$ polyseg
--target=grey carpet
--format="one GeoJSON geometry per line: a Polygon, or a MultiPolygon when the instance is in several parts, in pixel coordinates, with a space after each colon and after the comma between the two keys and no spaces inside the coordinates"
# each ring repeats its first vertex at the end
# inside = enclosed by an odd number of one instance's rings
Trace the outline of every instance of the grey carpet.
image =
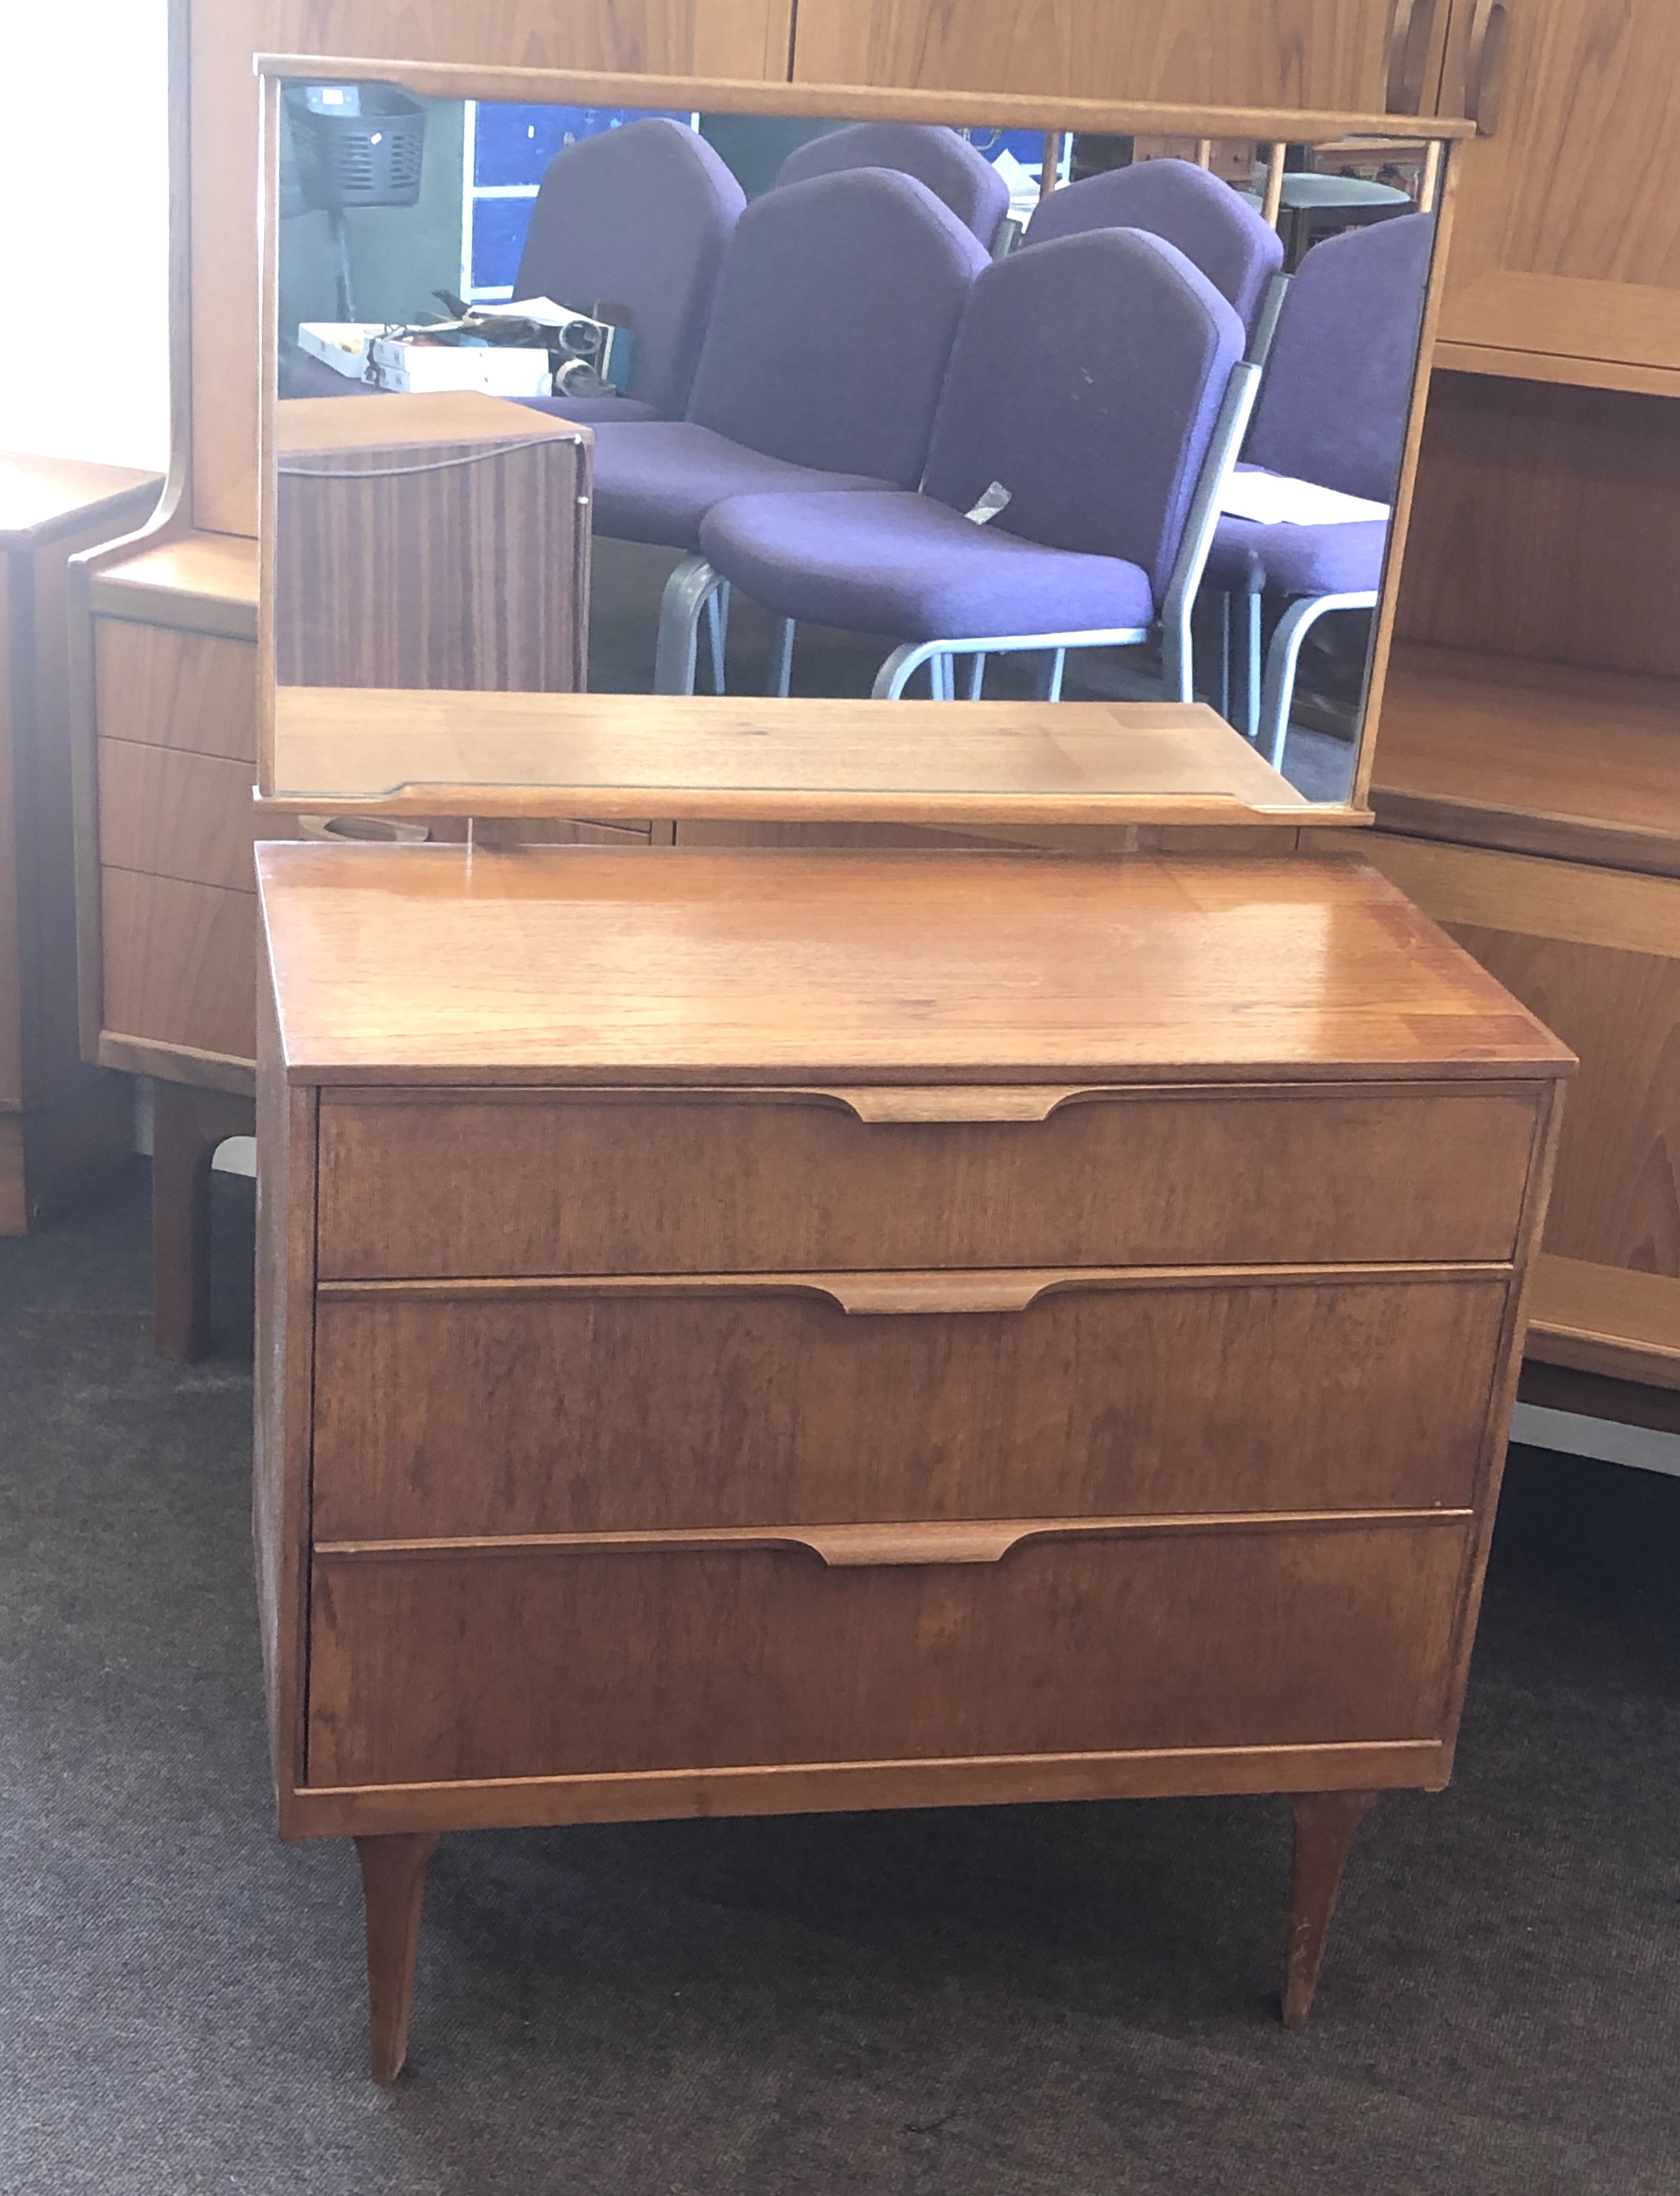
{"type": "Polygon", "coordinates": [[[345,1845],[281,1848],[270,1829],[248,1546],[249,1185],[219,1182],[221,1354],[196,1370],[160,1363],[147,1338],[143,1164],[118,1194],[26,1244],[0,1244],[0,2182],[6,2196],[559,2193],[606,2196],[802,2196],[860,2189],[916,2196],[1672,2196],[1680,2179],[1675,2016],[1680,1993],[1680,1885],[1674,1812],[1680,1750],[1680,1482],[1530,1455],[1515,1460],[1454,1788],[1381,1802],[1357,1846],[1313,2028],[1288,2037],[1274,2018],[1285,1851],[1280,1809],[1266,1800],[1156,1803],[456,1836],[433,1869],[410,2071],[392,2094],[366,2081],[355,1869],[345,1845]]]}

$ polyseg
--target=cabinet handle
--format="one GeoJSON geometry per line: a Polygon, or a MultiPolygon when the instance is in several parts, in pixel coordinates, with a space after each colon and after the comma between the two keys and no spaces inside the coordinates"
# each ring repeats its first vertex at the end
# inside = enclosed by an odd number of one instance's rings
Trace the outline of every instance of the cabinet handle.
{"type": "Polygon", "coordinates": [[[816,1094],[838,1101],[862,1121],[869,1124],[1037,1123],[1048,1118],[1066,1100],[1082,1095],[1081,1086],[951,1086],[828,1089],[816,1094]]]}
{"type": "Polygon", "coordinates": [[[1059,1276],[1026,1270],[857,1274],[826,1277],[816,1286],[848,1315],[1015,1313],[1026,1310],[1059,1276]]]}
{"type": "Polygon", "coordinates": [[[1510,11],[1505,0],[1478,0],[1469,38],[1466,72],[1465,112],[1480,136],[1490,136],[1497,131],[1505,80],[1510,32],[1510,11]]]}
{"type": "Polygon", "coordinates": [[[996,1563],[1036,1529],[1017,1523],[954,1522],[801,1528],[787,1537],[813,1551],[829,1569],[920,1565],[996,1563]]]}
{"type": "Polygon", "coordinates": [[[1395,0],[1391,15],[1385,109],[1393,114],[1417,115],[1423,104],[1424,78],[1436,14],[1437,0],[1395,0]]]}

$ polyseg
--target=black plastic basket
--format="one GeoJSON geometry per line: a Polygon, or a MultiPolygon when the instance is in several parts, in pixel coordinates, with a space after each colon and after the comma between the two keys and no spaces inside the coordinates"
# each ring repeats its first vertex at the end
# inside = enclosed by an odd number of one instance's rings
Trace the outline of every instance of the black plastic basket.
{"type": "Polygon", "coordinates": [[[331,212],[355,208],[410,207],[418,202],[421,186],[425,124],[424,108],[408,95],[385,85],[287,86],[286,99],[298,182],[306,206],[331,212]]]}

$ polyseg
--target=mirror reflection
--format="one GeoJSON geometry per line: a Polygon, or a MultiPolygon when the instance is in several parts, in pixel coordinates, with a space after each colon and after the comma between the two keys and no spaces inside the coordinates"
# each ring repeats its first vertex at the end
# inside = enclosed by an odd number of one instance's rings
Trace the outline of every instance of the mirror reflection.
{"type": "Polygon", "coordinates": [[[1349,797],[1434,247],[1439,146],[1367,138],[1297,146],[424,100],[391,85],[311,83],[283,87],[277,234],[278,405],[272,437],[274,656],[280,686],[1205,702],[1300,798],[1342,804],[1349,797]]]}

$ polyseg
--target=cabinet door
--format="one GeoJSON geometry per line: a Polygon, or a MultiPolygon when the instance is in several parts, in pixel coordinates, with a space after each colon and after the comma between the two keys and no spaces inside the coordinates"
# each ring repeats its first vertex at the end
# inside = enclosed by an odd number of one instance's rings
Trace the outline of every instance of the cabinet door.
{"type": "Polygon", "coordinates": [[[1025,7],[1012,0],[802,0],[796,20],[794,80],[1240,105],[1381,110],[1385,104],[1390,41],[1412,12],[1406,0],[1043,0],[1025,7]]]}
{"type": "Polygon", "coordinates": [[[1680,11],[1672,0],[1454,0],[1440,96],[1443,111],[1478,114],[1487,136],[1464,159],[1440,338],[1452,346],[1440,362],[1597,385],[1671,391],[1680,388],[1680,203],[1666,159],[1680,49],[1680,11]]]}

